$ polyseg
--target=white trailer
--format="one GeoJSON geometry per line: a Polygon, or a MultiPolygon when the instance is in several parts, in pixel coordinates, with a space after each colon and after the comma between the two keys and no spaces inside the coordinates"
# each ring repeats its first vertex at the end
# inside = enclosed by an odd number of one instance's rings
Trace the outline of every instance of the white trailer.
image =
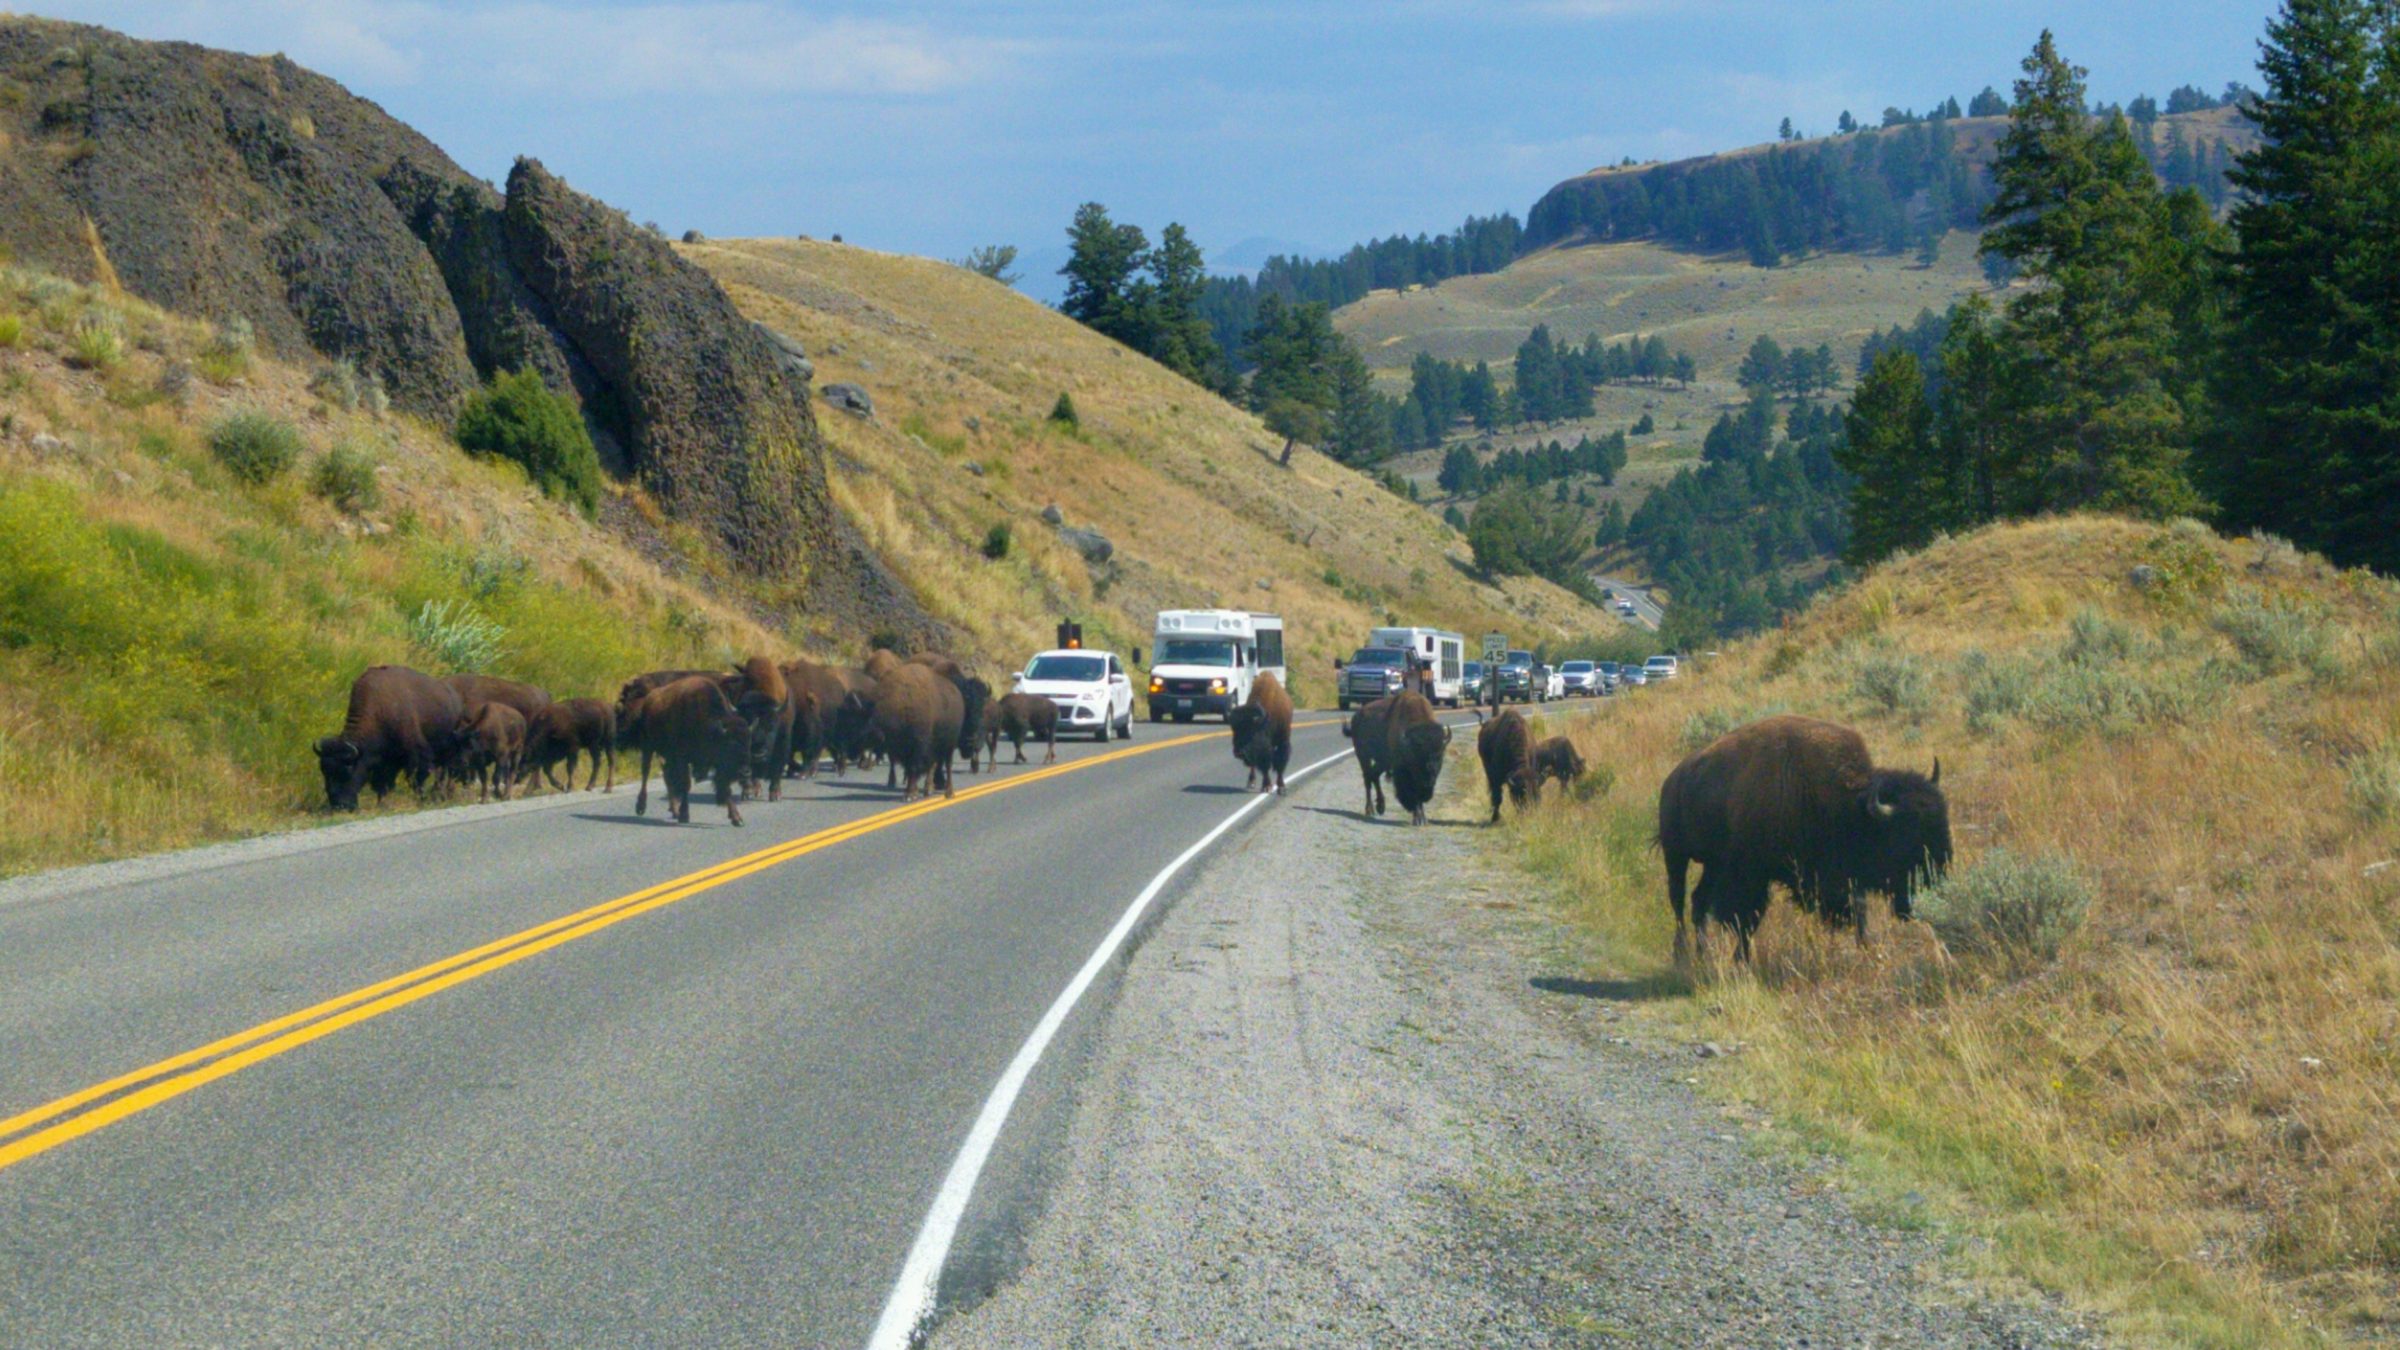
{"type": "Polygon", "coordinates": [[[1404,649],[1409,653],[1413,663],[1429,675],[1430,688],[1426,696],[1437,705],[1460,706],[1465,702],[1466,672],[1466,638],[1455,632],[1411,627],[1374,629],[1370,637],[1370,646],[1404,649]]]}
{"type": "Polygon", "coordinates": [[[1284,624],[1280,616],[1236,610],[1181,610],[1157,614],[1148,688],[1148,717],[1154,723],[1169,717],[1184,723],[1203,713],[1225,718],[1246,700],[1259,673],[1271,674],[1288,688],[1284,649],[1284,624]]]}

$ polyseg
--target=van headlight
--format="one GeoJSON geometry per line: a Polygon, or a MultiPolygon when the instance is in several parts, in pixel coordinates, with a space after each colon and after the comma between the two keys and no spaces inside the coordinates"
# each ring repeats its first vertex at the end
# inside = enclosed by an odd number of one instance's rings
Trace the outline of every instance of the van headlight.
{"type": "Polygon", "coordinates": [[[1209,688],[1211,694],[1222,694],[1226,692],[1227,682],[1223,679],[1212,679],[1209,688]]]}
{"type": "Polygon", "coordinates": [[[1156,694],[1163,692],[1164,687],[1162,678],[1154,676],[1149,680],[1149,693],[1156,694]]]}

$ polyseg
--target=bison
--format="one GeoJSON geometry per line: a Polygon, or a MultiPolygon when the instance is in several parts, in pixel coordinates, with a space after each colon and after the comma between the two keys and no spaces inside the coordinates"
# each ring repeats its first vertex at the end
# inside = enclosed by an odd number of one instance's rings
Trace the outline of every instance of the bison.
{"type": "Polygon", "coordinates": [[[796,696],[791,741],[792,762],[801,777],[812,777],[827,748],[830,718],[853,686],[836,668],[807,661],[796,661],[781,668],[787,686],[796,696]]]}
{"type": "Polygon", "coordinates": [[[421,796],[434,772],[449,756],[463,705],[456,690],[441,681],[405,666],[378,666],[367,669],[353,683],[342,732],[315,742],[330,810],[356,810],[361,786],[371,786],[380,802],[402,773],[406,773],[421,796]]]}
{"type": "Polygon", "coordinates": [[[1504,791],[1521,807],[1525,804],[1531,774],[1532,740],[1529,724],[1521,714],[1511,709],[1485,722],[1478,733],[1477,752],[1483,768],[1491,807],[1490,824],[1499,822],[1504,791]]]}
{"type": "Polygon", "coordinates": [[[1273,674],[1261,673],[1255,680],[1248,699],[1229,716],[1234,757],[1247,767],[1245,786],[1264,792],[1271,788],[1279,796],[1285,791],[1285,773],[1290,759],[1293,710],[1291,700],[1273,674]]]}
{"type": "Polygon", "coordinates": [[[733,826],[743,825],[734,793],[748,766],[752,728],[739,715],[716,677],[701,674],[674,681],[645,695],[622,733],[640,752],[641,786],[636,799],[636,814],[646,814],[648,777],[653,754],[663,759],[669,810],[677,823],[689,823],[693,770],[696,766],[715,778],[718,798],[733,826]]]}
{"type": "Polygon", "coordinates": [[[525,716],[511,705],[496,701],[476,702],[459,723],[463,770],[477,782],[479,802],[495,797],[504,802],[523,762],[529,729],[525,716]]]}
{"type": "Polygon", "coordinates": [[[1055,762],[1057,708],[1050,700],[1036,695],[1013,693],[996,700],[987,714],[983,728],[987,752],[995,767],[998,741],[1005,735],[1015,750],[1015,764],[1027,763],[1023,745],[1029,737],[1046,745],[1045,764],[1055,762]]]}
{"type": "Polygon", "coordinates": [[[702,669],[674,669],[649,672],[630,678],[621,686],[615,711],[620,736],[625,738],[623,748],[633,748],[630,738],[632,724],[643,702],[650,693],[683,679],[693,678],[722,679],[722,672],[702,669]]]}
{"type": "Polygon", "coordinates": [[[1658,841],[1664,855],[1668,895],[1675,916],[1677,953],[1687,951],[1686,874],[1694,861],[1704,868],[1691,905],[1698,940],[1704,944],[1709,920],[1731,925],[1737,936],[1737,958],[1745,961],[1776,882],[1790,890],[1796,903],[1832,924],[1848,919],[1864,941],[1867,893],[1889,894],[1896,918],[1909,919],[1919,878],[1941,876],[1951,860],[1952,844],[1938,758],[1930,775],[1873,766],[1864,740],[1851,728],[1798,716],[1777,716],[1736,729],[1688,757],[1671,772],[1661,787],[1658,841]]]}
{"type": "Polygon", "coordinates": [[[1382,780],[1389,770],[1386,754],[1386,728],[1393,701],[1388,695],[1364,705],[1342,725],[1343,735],[1352,740],[1356,759],[1361,770],[1365,795],[1362,816],[1380,816],[1385,811],[1386,801],[1382,780]]]}
{"type": "Polygon", "coordinates": [[[613,792],[613,771],[618,719],[613,708],[599,699],[579,698],[554,702],[529,723],[524,772],[541,774],[554,790],[571,790],[579,755],[589,755],[590,765],[584,788],[588,792],[600,778],[605,765],[608,791],[613,792]],[[555,771],[562,760],[566,767],[566,782],[561,784],[555,771]]]}
{"type": "Polygon", "coordinates": [[[1543,781],[1552,779],[1565,787],[1571,786],[1587,772],[1586,763],[1572,742],[1564,736],[1547,738],[1534,747],[1531,755],[1527,789],[1537,801],[1543,781]]]}
{"type": "Polygon", "coordinates": [[[1429,701],[1421,694],[1406,692],[1391,697],[1392,707],[1385,721],[1385,760],[1392,778],[1394,793],[1414,825],[1424,826],[1451,736],[1450,730],[1440,724],[1429,701]]]}
{"type": "Polygon", "coordinates": [[[989,713],[991,695],[989,686],[979,678],[963,675],[952,681],[960,694],[962,706],[962,722],[955,752],[965,756],[969,772],[981,772],[980,760],[983,749],[983,724],[989,713]]]}
{"type": "Polygon", "coordinates": [[[870,731],[890,762],[905,801],[941,788],[946,796],[952,793],[948,769],[963,722],[964,704],[956,684],[923,665],[901,665],[879,680],[871,712],[870,731]]]}
{"type": "Polygon", "coordinates": [[[553,701],[550,694],[538,686],[491,676],[471,674],[454,674],[443,679],[458,693],[463,707],[470,710],[479,703],[495,702],[510,706],[529,722],[553,701]]]}
{"type": "Polygon", "coordinates": [[[780,801],[783,773],[791,754],[793,701],[781,667],[765,656],[753,656],[722,683],[738,714],[750,725],[752,737],[751,753],[744,775],[745,790],[755,796],[757,780],[763,775],[768,781],[768,801],[780,801]]]}

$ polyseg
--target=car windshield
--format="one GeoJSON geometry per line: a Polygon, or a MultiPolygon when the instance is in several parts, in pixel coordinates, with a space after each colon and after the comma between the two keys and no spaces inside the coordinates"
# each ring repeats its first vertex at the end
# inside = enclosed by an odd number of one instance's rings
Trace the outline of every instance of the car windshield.
{"type": "Polygon", "coordinates": [[[1530,651],[1518,650],[1513,650],[1508,653],[1509,664],[1516,666],[1530,666],[1533,661],[1533,655],[1530,651]]]}
{"type": "Polygon", "coordinates": [[[1231,667],[1234,663],[1234,644],[1226,640],[1183,638],[1169,638],[1160,641],[1155,654],[1154,665],[1179,665],[1231,667]]]}
{"type": "Polygon", "coordinates": [[[1099,656],[1087,655],[1045,655],[1034,659],[1026,671],[1027,680],[1089,683],[1101,681],[1105,670],[1105,659],[1099,656]]]}
{"type": "Polygon", "coordinates": [[[1403,665],[1407,655],[1402,649],[1370,647],[1359,649],[1352,660],[1352,664],[1370,666],[1386,666],[1395,667],[1403,665]]]}
{"type": "Polygon", "coordinates": [[[1594,664],[1589,661],[1568,661],[1560,668],[1567,673],[1588,673],[1594,670],[1594,664]]]}
{"type": "Polygon", "coordinates": [[[1468,678],[1473,678],[1481,676],[1485,670],[1482,662],[1478,661],[1470,661],[1463,664],[1463,675],[1468,678]]]}
{"type": "Polygon", "coordinates": [[[1653,669],[1663,669],[1672,667],[1675,663],[1672,657],[1658,656],[1649,659],[1646,663],[1647,667],[1653,669]]]}

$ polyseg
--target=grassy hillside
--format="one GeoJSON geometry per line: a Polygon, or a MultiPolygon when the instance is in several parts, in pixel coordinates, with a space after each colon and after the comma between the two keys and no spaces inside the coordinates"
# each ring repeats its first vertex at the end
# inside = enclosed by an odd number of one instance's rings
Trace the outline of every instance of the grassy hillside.
{"type": "Polygon", "coordinates": [[[338,381],[249,354],[224,335],[111,293],[12,267],[0,273],[0,817],[0,874],[169,847],[308,821],[323,801],[311,741],[338,730],[351,677],[375,661],[453,668],[441,634],[410,627],[428,601],[499,624],[493,670],[542,682],[561,695],[610,694],[626,672],[667,661],[710,660],[783,645],[747,615],[668,575],[624,541],[536,493],[517,468],[466,458],[441,428],[351,402],[338,381]],[[292,426],[303,448],[298,463],[269,482],[243,483],[208,446],[209,431],[236,413],[259,413],[292,426]],[[334,449],[371,460],[372,502],[346,512],[311,488],[334,449]]]}
{"type": "Polygon", "coordinates": [[[1328,701],[1333,658],[1353,650],[1369,627],[1392,620],[1433,623],[1474,634],[1497,628],[1527,640],[1583,634],[1605,626],[1604,616],[1551,584],[1521,577],[1496,588],[1472,578],[1465,541],[1435,518],[1353,471],[1303,449],[1288,470],[1273,463],[1281,443],[1248,414],[1002,285],[943,263],[822,242],[760,239],[683,246],[753,318],[805,345],[820,383],[857,382],[873,395],[874,420],[822,411],[837,502],[934,615],[964,631],[985,658],[1011,664],[1050,638],[1057,617],[1080,617],[1093,641],[1146,646],[1157,609],[1218,605],[1276,610],[1290,625],[1290,665],[1304,701],[1328,701]],[[1054,503],[1069,527],[1098,528],[1116,547],[1108,564],[1088,565],[1040,515],[1054,503]],[[979,548],[993,527],[1006,524],[1012,541],[1005,559],[987,562],[979,548]],[[1060,393],[1071,395],[1081,426],[1070,430],[1047,419],[1060,393]]]}
{"type": "Polygon", "coordinates": [[[1798,1144],[1846,1153],[1868,1198],[1899,1220],[1954,1225],[1963,1259],[1995,1276],[2025,1277],[2104,1313],[2136,1343],[2233,1346],[2308,1344],[2400,1329],[2400,772],[2400,587],[2362,573],[2338,574],[2276,542],[2222,541],[2199,528],[2080,517],[1990,529],[1896,561],[1678,681],[1574,726],[1585,756],[1614,780],[1587,802],[1546,805],[1505,840],[1543,878],[1556,914],[1584,939],[1578,970],[1683,1034],[1744,1048],[1707,1069],[1713,1090],[1768,1106],[1798,1144]],[[1881,761],[1922,768],[1939,755],[1960,854],[1951,879],[1907,926],[1881,915],[1866,949],[1776,906],[1759,939],[1756,970],[1676,968],[1654,832],[1657,785],[1679,757],[1729,727],[1779,709],[1857,724],[1881,761]]]}

